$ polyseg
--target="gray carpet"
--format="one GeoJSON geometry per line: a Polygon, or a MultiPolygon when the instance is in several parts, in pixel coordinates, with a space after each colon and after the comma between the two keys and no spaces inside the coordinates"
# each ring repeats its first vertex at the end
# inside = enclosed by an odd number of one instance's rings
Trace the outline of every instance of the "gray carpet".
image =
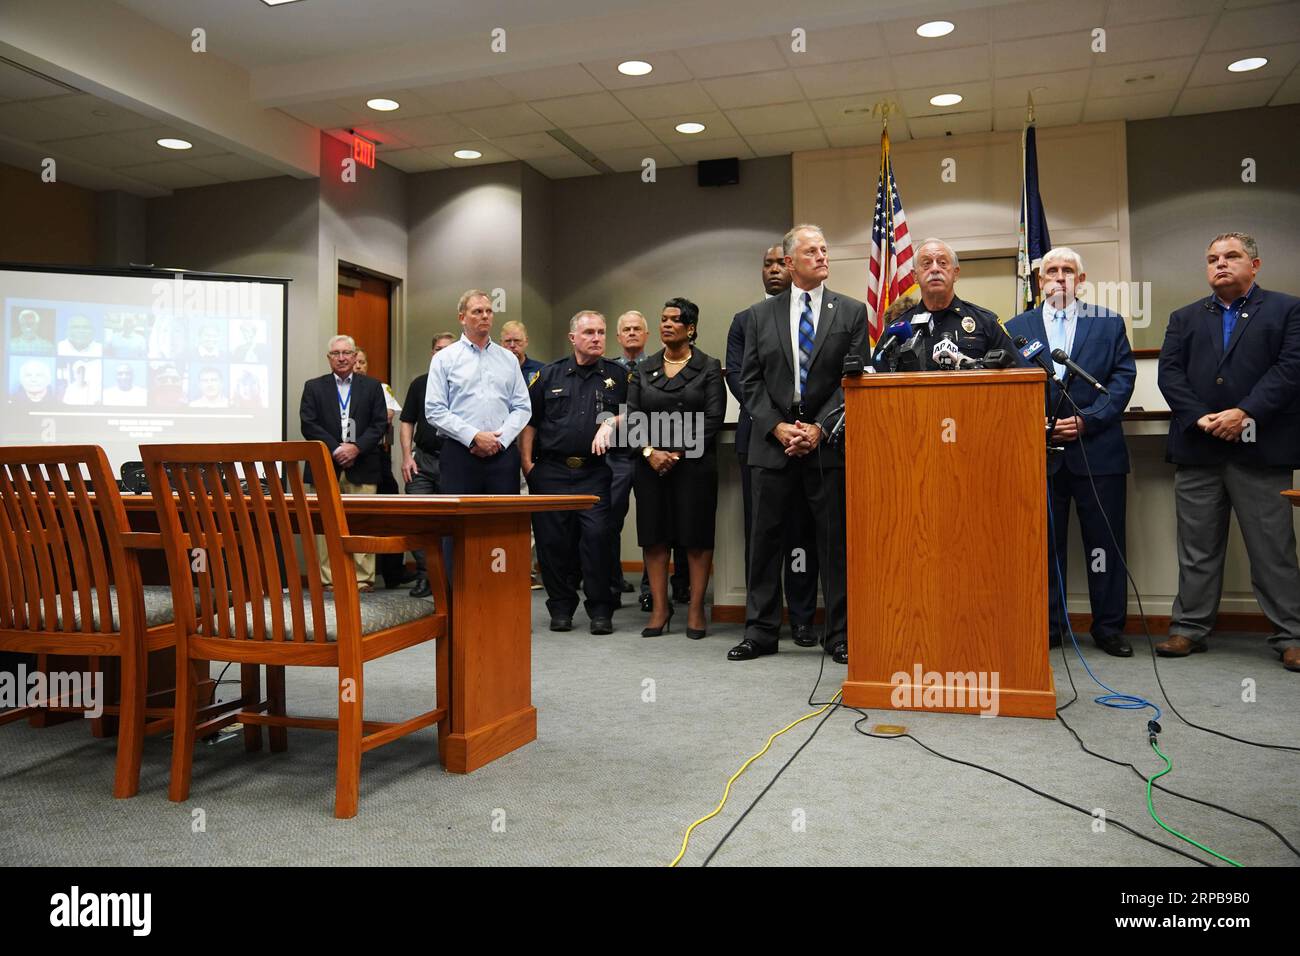
{"type": "MultiPolygon", "coordinates": [[[[114,742],[93,739],[81,721],[36,731],[21,723],[0,728],[0,863],[66,865],[378,864],[382,865],[664,865],[677,854],[686,825],[715,808],[728,777],[779,728],[805,713],[821,654],[783,641],[779,655],[737,665],[724,658],[741,633],[739,625],[717,625],[698,643],[675,631],[656,640],[638,637],[646,617],[634,608],[618,612],[614,636],[591,637],[581,612],[574,633],[550,634],[540,592],[534,592],[534,702],[539,711],[539,740],[468,776],[442,773],[436,761],[435,730],[425,730],[364,757],[359,816],[347,822],[333,819],[333,734],[291,730],[289,753],[245,755],[239,737],[198,747],[191,799],[180,805],[166,799],[170,739],[147,740],[139,796],[122,802],[111,799],[114,742]],[[203,810],[205,830],[193,833],[196,810],[203,810]],[[643,701],[646,680],[653,680],[654,702],[643,701]]],[[[1058,721],[874,712],[869,722],[901,723],[936,751],[993,768],[1084,808],[1104,808],[1107,826],[982,771],[936,758],[907,739],[873,740],[853,733],[854,712],[837,711],[714,858],[713,865],[1195,865],[1118,828],[1116,820],[1172,846],[1145,811],[1145,785],[1130,771],[1085,755],[1058,721]]],[[[1165,686],[1188,719],[1253,740],[1300,744],[1300,675],[1285,672],[1261,635],[1223,635],[1205,655],[1160,663],[1165,686]],[[1256,681],[1256,702],[1241,701],[1245,678],[1256,681]]],[[[1175,765],[1162,782],[1176,790],[1268,821],[1300,847],[1300,754],[1249,747],[1194,730],[1167,712],[1160,744],[1175,765]]],[[[1247,865],[1297,865],[1298,859],[1265,828],[1157,791],[1156,808],[1170,825],[1247,865]]],[[[1082,697],[1065,715],[1092,749],[1151,771],[1162,766],[1147,746],[1144,715],[1094,705],[1095,689],[1074,657],[1071,665],[1082,697]]],[[[399,719],[431,706],[432,650],[418,647],[367,667],[368,718],[399,719]]],[[[697,828],[682,865],[697,865],[817,724],[809,719],[784,736],[738,781],[722,814],[697,828]]],[[[1102,678],[1121,691],[1159,697],[1143,638],[1130,661],[1108,658],[1085,641],[1084,654],[1102,678]]],[[[289,671],[290,712],[325,714],[333,671],[289,671]]],[[[818,700],[834,694],[845,670],[827,661],[818,700]]],[[[1052,661],[1062,703],[1071,692],[1057,651],[1052,661]]]]}

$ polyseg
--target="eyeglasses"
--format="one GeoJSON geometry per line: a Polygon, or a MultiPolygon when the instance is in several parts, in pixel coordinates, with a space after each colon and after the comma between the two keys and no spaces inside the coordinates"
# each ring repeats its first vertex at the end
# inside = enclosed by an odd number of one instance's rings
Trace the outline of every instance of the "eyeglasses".
{"type": "Polygon", "coordinates": [[[331,351],[327,353],[327,357],[331,358],[335,358],[355,355],[357,350],[345,350],[341,351],[335,350],[337,351],[331,351]]]}

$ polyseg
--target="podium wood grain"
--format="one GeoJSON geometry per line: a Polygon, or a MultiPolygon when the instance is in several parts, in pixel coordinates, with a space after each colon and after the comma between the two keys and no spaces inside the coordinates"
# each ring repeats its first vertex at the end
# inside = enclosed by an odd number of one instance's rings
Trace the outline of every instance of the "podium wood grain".
{"type": "Polygon", "coordinates": [[[995,673],[998,686],[990,709],[1001,715],[1053,718],[1056,697],[1047,644],[1046,490],[1043,392],[1045,377],[1041,370],[877,374],[844,380],[847,412],[846,463],[849,666],[843,689],[845,705],[873,708],[980,713],[980,705],[953,674],[983,676],[990,691],[995,673]],[[923,695],[930,680],[943,690],[938,707],[923,695]]]}

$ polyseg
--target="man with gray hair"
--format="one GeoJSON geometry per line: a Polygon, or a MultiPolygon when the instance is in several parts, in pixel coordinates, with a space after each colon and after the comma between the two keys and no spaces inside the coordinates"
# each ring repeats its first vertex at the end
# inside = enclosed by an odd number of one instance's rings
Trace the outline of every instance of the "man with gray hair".
{"type": "Polygon", "coordinates": [[[936,238],[927,238],[916,248],[915,273],[921,294],[921,302],[897,317],[898,321],[921,322],[913,327],[922,333],[919,341],[922,357],[920,368],[906,367],[906,362],[900,363],[899,371],[937,370],[940,366],[933,360],[933,346],[944,338],[950,339],[962,354],[972,359],[982,358],[989,351],[996,348],[1013,349],[1012,342],[992,311],[962,300],[955,293],[955,283],[961,271],[957,254],[948,243],[936,238]]]}
{"type": "MultiPolygon", "coordinates": [[[[381,382],[354,371],[357,352],[354,340],[348,335],[336,335],[329,340],[327,356],[332,372],[305,382],[300,405],[300,426],[304,439],[324,442],[332,456],[340,493],[377,494],[381,471],[386,467],[383,459],[382,440],[388,425],[386,404],[381,382]]],[[[375,556],[358,554],[354,556],[357,585],[363,591],[373,590],[375,575],[375,556]]],[[[327,587],[333,584],[327,548],[323,536],[317,536],[317,545],[323,582],[327,587]]],[[[315,484],[309,468],[304,477],[309,484],[315,484]]]]}
{"type": "Polygon", "coordinates": [[[1300,672],[1300,578],[1291,508],[1281,492],[1293,488],[1293,472],[1300,467],[1300,297],[1260,289],[1255,280],[1261,264],[1256,239],[1238,231],[1214,237],[1204,257],[1211,295],[1171,314],[1159,361],[1159,386],[1172,411],[1166,458],[1175,464],[1175,499],[1178,529],[1179,585],[1171,616],[1169,638],[1155,646],[1161,657],[1182,657],[1205,650],[1217,617],[1231,512],[1236,514],[1249,557],[1252,585],[1260,607],[1274,627],[1269,641],[1287,669],[1300,672]]]}
{"type": "MultiPolygon", "coordinates": [[[[1006,324],[1008,334],[1042,342],[1050,350],[1060,349],[1108,389],[1107,397],[1076,376],[1069,378],[1067,395],[1055,380],[1047,383],[1046,418],[1054,426],[1049,442],[1062,450],[1047,459],[1050,534],[1048,539],[1049,643],[1058,645],[1066,622],[1062,585],[1066,571],[1070,501],[1075,502],[1085,554],[1092,621],[1091,632],[1096,645],[1112,656],[1130,657],[1133,651],[1124,636],[1127,614],[1125,559],[1126,478],[1130,465],[1121,419],[1133,391],[1137,371],[1122,315],[1076,299],[1077,289],[1086,279],[1081,257],[1069,247],[1057,247],[1043,257],[1040,273],[1043,306],[1018,315],[1006,324]]],[[[1066,379],[1066,368],[1058,362],[1055,367],[1058,378],[1066,379]]],[[[1018,350],[1015,357],[1021,365],[1031,365],[1018,350]]]]}

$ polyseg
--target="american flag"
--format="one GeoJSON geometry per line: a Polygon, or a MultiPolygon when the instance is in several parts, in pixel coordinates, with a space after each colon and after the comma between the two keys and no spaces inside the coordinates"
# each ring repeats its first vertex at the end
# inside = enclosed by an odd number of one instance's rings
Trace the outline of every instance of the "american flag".
{"type": "Polygon", "coordinates": [[[1052,247],[1040,192],[1036,145],[1036,129],[1031,119],[1022,132],[1022,188],[1020,217],[1018,229],[1019,238],[1017,260],[1017,309],[1029,310],[1041,305],[1042,300],[1039,277],[1043,257],[1052,247]]]}
{"type": "Polygon", "coordinates": [[[913,267],[913,250],[905,216],[893,173],[888,134],[886,129],[882,134],[882,159],[874,215],[867,301],[869,332],[873,345],[883,333],[883,316],[893,302],[918,290],[913,267]]]}

